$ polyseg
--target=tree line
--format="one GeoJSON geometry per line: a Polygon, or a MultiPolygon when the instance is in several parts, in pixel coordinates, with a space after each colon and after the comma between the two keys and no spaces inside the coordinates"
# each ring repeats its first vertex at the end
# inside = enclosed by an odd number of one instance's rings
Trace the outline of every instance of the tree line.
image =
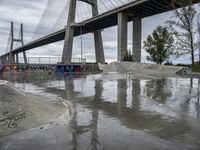
{"type": "Polygon", "coordinates": [[[199,60],[200,58],[200,23],[199,25],[197,19],[200,19],[200,17],[197,17],[198,13],[196,10],[194,3],[193,5],[193,0],[172,0],[172,4],[171,2],[172,7],[174,7],[173,16],[167,21],[165,26],[158,26],[147,38],[144,42],[144,48],[148,54],[147,59],[147,60],[160,64],[169,60],[169,58],[173,56],[177,58],[184,55],[188,55],[188,53],[191,57],[191,62],[192,68],[194,67],[195,63],[195,55],[197,50],[199,49],[199,60]],[[176,8],[177,6],[181,6],[181,8],[176,8]]]}

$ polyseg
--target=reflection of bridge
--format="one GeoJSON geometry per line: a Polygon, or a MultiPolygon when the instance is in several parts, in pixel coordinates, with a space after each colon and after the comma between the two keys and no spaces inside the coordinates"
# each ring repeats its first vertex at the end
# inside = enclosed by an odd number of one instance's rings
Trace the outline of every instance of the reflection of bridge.
{"type": "MultiPolygon", "coordinates": [[[[181,111],[184,115],[179,114],[181,110],[177,111],[180,116],[176,116],[176,111],[172,111],[173,117],[170,117],[170,113],[163,114],[155,113],[157,109],[161,109],[159,108],[153,107],[153,101],[159,101],[159,103],[164,105],[168,103],[170,98],[173,93],[173,89],[165,85],[170,84],[171,86],[171,82],[164,79],[150,80],[144,84],[139,80],[135,79],[130,81],[124,80],[117,80],[112,82],[112,99],[108,99],[109,95],[104,94],[107,90],[105,86],[108,81],[97,80],[93,81],[85,79],[74,79],[70,77],[66,80],[59,80],[53,81],[50,79],[45,81],[32,79],[25,81],[28,83],[32,83],[38,87],[44,89],[44,93],[52,93],[57,95],[72,102],[73,110],[72,122],[71,126],[73,129],[73,143],[76,148],[79,143],[80,138],[84,133],[91,132],[91,145],[95,148],[98,144],[98,135],[100,131],[98,129],[103,113],[107,118],[111,118],[119,121],[121,125],[131,129],[142,130],[146,130],[150,133],[158,136],[163,138],[182,137],[183,134],[190,134],[194,132],[194,129],[191,129],[190,124],[187,123],[187,119],[185,113],[189,113],[189,105],[185,103],[186,99],[179,99],[184,106],[181,106],[182,110],[181,111]],[[77,87],[81,87],[82,80],[85,84],[83,85],[89,84],[90,88],[90,95],[86,95],[84,88],[77,89],[77,87]],[[85,117],[82,110],[80,112],[80,104],[89,113],[89,117],[85,117]],[[86,124],[81,124],[81,115],[88,123],[86,124]],[[169,90],[168,95],[166,95],[166,86],[169,90]],[[140,96],[144,94],[149,97],[140,96]],[[154,100],[150,100],[151,96],[154,100]],[[192,130],[185,130],[189,128],[192,130]],[[153,109],[152,113],[149,112],[153,109]],[[113,84],[116,85],[114,88],[113,84]],[[149,100],[151,102],[148,104],[149,100]],[[145,103],[146,105],[146,110],[145,107],[145,103]]],[[[21,84],[27,86],[29,84],[21,84]]],[[[198,140],[199,135],[196,135],[198,140]]],[[[199,118],[199,111],[197,116],[199,118]]],[[[21,83],[24,83],[23,79],[21,83]]]]}
{"type": "MultiPolygon", "coordinates": [[[[23,44],[23,32],[21,35],[21,39],[15,41],[18,42],[22,41],[22,46],[21,46],[13,50],[13,43],[15,40],[13,36],[13,24],[11,30],[11,47],[9,52],[1,56],[1,62],[3,63],[7,61],[12,62],[18,62],[18,54],[22,52],[24,53],[24,62],[26,62],[26,58],[25,51],[45,45],[59,41],[64,40],[64,45],[62,57],[62,62],[66,63],[71,61],[73,44],[73,37],[92,32],[94,33],[96,60],[98,62],[104,63],[105,61],[101,31],[102,29],[118,25],[118,60],[121,61],[126,54],[127,50],[127,24],[129,21],[133,21],[133,35],[132,40],[133,50],[133,61],[141,61],[141,34],[142,18],[158,14],[169,11],[174,9],[171,4],[171,0],[164,0],[160,1],[154,0],[135,0],[123,5],[119,7],[106,12],[99,15],[99,9],[97,4],[97,0],[78,0],[87,3],[92,6],[92,18],[83,21],[79,23],[75,23],[77,0],[69,0],[69,9],[67,25],[66,24],[65,28],[33,41],[24,45],[23,44]]],[[[200,2],[200,0],[195,0],[194,3],[200,2]]],[[[177,3],[177,8],[180,7],[177,3]]],[[[104,5],[109,5],[105,3],[104,5]]]]}

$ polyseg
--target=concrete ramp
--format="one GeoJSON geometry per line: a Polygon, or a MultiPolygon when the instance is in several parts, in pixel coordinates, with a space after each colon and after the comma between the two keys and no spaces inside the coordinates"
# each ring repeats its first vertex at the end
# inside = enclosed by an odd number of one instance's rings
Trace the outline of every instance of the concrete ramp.
{"type": "Polygon", "coordinates": [[[143,77],[155,77],[161,77],[176,76],[176,74],[180,69],[181,71],[182,67],[172,66],[161,65],[151,64],[140,63],[132,62],[120,62],[120,63],[104,65],[101,65],[101,67],[104,73],[115,72],[125,74],[123,73],[128,73],[132,74],[136,76],[143,77]]]}
{"type": "Polygon", "coordinates": [[[38,95],[34,95],[30,93],[23,93],[19,91],[11,84],[5,81],[0,81],[0,137],[12,134],[17,132],[21,132],[28,129],[37,127],[48,124],[52,124],[62,122],[68,119],[70,115],[69,112],[69,108],[68,106],[63,104],[61,99],[58,99],[56,103],[48,102],[47,99],[51,99],[50,98],[38,95]]]}

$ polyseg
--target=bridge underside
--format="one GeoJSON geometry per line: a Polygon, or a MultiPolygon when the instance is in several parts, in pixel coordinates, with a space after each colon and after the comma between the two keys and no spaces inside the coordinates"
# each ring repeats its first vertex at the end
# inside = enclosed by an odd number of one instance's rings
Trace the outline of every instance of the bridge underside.
{"type": "MultiPolygon", "coordinates": [[[[128,22],[133,21],[133,18],[143,18],[148,17],[170,11],[174,9],[171,4],[171,0],[164,0],[160,1],[156,0],[137,0],[113,10],[107,12],[94,17],[83,22],[80,23],[84,25],[81,30],[82,30],[80,33],[80,27],[74,27],[74,36],[79,36],[81,33],[84,34],[92,32],[96,30],[100,30],[114,26],[118,25],[118,14],[119,12],[123,12],[127,14],[128,16],[128,22]]],[[[62,30],[56,32],[52,34],[46,36],[37,40],[33,41],[18,48],[13,51],[13,54],[15,54],[35,48],[59,41],[64,40],[65,36],[65,33],[66,29],[62,29],[62,30]]],[[[200,0],[195,0],[194,3],[196,3],[200,2],[200,0]]],[[[6,54],[1,56],[1,57],[10,55],[9,54],[9,53],[6,54]]],[[[181,8],[177,4],[176,8],[181,8]]]]}

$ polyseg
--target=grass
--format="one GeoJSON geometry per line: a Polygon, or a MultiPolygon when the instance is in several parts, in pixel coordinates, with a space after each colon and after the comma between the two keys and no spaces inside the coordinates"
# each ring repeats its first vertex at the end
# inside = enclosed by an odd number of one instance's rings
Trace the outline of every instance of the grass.
{"type": "Polygon", "coordinates": [[[197,72],[200,73],[200,66],[199,62],[196,62],[194,66],[193,65],[193,68],[191,64],[181,64],[173,65],[172,63],[168,62],[163,65],[169,65],[178,66],[187,67],[193,70],[193,72],[197,72]]]}
{"type": "Polygon", "coordinates": [[[200,68],[199,64],[195,65],[193,68],[193,72],[200,72],[200,68]]]}
{"type": "Polygon", "coordinates": [[[199,72],[200,74],[200,67],[199,63],[195,63],[194,67],[193,65],[193,68],[191,64],[186,65],[188,64],[178,64],[175,66],[181,66],[188,67],[194,71],[192,72],[199,72]]]}

